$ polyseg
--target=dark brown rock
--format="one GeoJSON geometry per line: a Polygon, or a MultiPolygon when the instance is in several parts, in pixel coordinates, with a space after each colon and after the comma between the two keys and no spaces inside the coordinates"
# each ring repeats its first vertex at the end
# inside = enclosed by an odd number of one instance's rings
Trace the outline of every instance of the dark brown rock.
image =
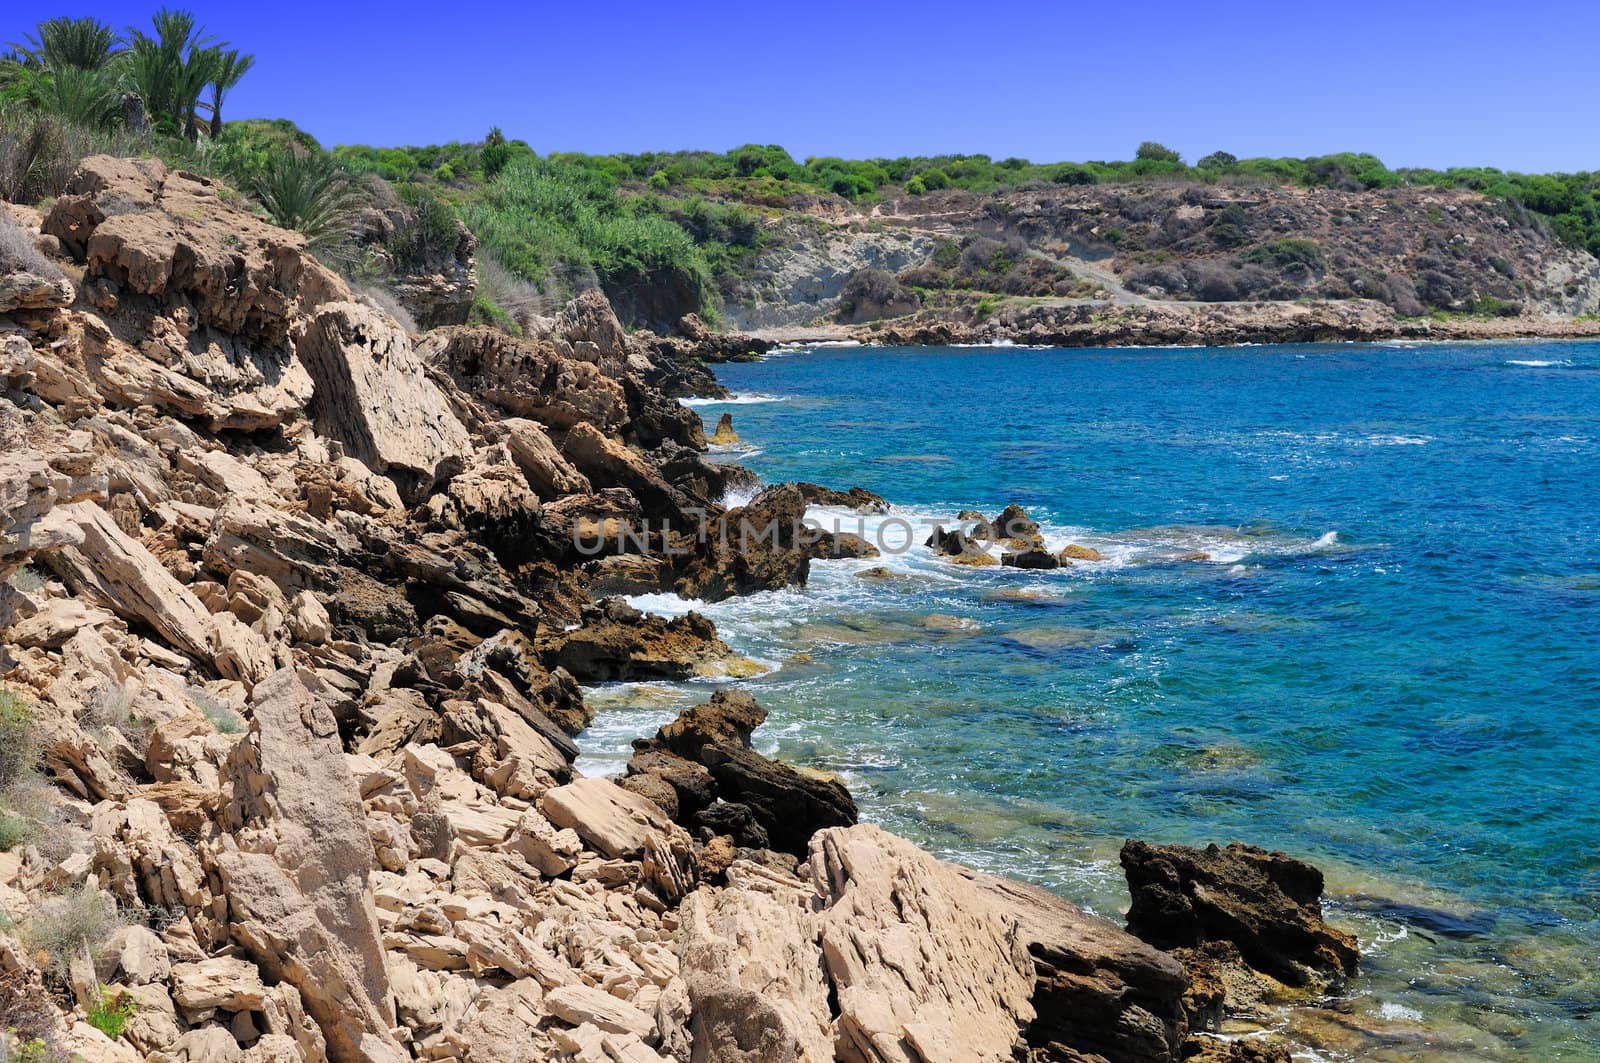
{"type": "Polygon", "coordinates": [[[745,507],[729,510],[720,518],[710,522],[705,547],[682,565],[675,589],[682,596],[714,601],[737,595],[804,584],[809,574],[810,550],[814,536],[803,525],[806,502],[796,484],[779,484],[762,491],[745,507]]]}
{"type": "Polygon", "coordinates": [[[1324,876],[1314,867],[1284,854],[1240,843],[1199,849],[1183,846],[1163,846],[1130,839],[1120,853],[1132,896],[1128,920],[1129,931],[1160,948],[1195,947],[1209,941],[1228,941],[1237,946],[1247,965],[1293,986],[1318,985],[1356,974],[1360,954],[1355,938],[1324,923],[1320,903],[1324,876]]]}
{"type": "Polygon", "coordinates": [[[677,806],[680,813],[690,815],[710,805],[715,800],[716,784],[709,770],[703,765],[670,752],[647,747],[634,752],[628,766],[629,776],[650,775],[660,779],[671,787],[676,795],[677,806]]]}
{"type": "Polygon", "coordinates": [[[798,482],[797,487],[808,504],[837,508],[845,508],[864,515],[885,514],[890,511],[890,505],[882,497],[859,486],[854,486],[844,492],[814,483],[798,482]]]}
{"type": "Polygon", "coordinates": [[[574,631],[554,633],[540,647],[548,668],[564,667],[579,683],[655,678],[683,679],[695,674],[706,663],[734,659],[732,651],[717,637],[714,625],[694,611],[671,621],[635,610],[619,599],[609,599],[584,611],[582,627],[574,631]]]}
{"type": "Polygon", "coordinates": [[[1076,1063],[1086,1059],[1103,1059],[1117,1063],[1164,1063],[1177,1059],[1186,1029],[1182,1005],[1187,978],[1179,962],[1103,919],[1096,917],[1041,889],[1015,881],[963,870],[980,888],[1018,922],[1018,930],[1034,960],[1036,979],[1032,1001],[1037,1015],[1025,1032],[1035,1059],[1076,1063]]]}
{"type": "Polygon", "coordinates": [[[738,745],[719,743],[702,747],[700,757],[716,781],[719,795],[727,802],[746,805],[764,829],[773,848],[799,856],[804,855],[812,834],[826,827],[854,825],[858,818],[857,808],[847,789],[839,781],[802,771],[738,745]]]}
{"type": "Polygon", "coordinates": [[[1031,549],[1024,551],[1002,553],[1001,562],[1003,566],[1034,570],[1052,570],[1060,568],[1062,564],[1058,557],[1042,549],[1031,549]]]}

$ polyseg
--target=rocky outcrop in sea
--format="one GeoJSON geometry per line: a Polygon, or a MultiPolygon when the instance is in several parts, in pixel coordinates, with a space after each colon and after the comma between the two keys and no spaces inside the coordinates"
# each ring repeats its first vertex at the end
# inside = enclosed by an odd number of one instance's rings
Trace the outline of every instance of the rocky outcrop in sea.
{"type": "Polygon", "coordinates": [[[1191,1052],[1195,965],[1161,949],[1226,947],[1278,978],[1345,964],[1348,941],[1320,926],[1319,884],[1278,854],[1133,852],[1134,934],[1031,887],[948,864],[866,823],[840,781],[762,756],[750,741],[766,714],[749,694],[726,689],[639,742],[623,779],[582,778],[572,737],[591,720],[580,684],[635,677],[739,676],[750,669],[703,617],[653,618],[611,595],[663,590],[712,600],[805,582],[811,558],[850,548],[798,533],[808,500],[878,511],[882,498],[812,485],[772,485],[732,510],[722,500],[753,477],[708,459],[701,421],[671,396],[716,384],[692,357],[695,341],[626,334],[603,298],[590,293],[519,336],[449,325],[416,337],[310,256],[302,239],[237,208],[218,185],[157,163],[94,156],[45,214],[6,207],[35,255],[0,279],[0,548],[1,824],[0,1026],[18,1044],[98,1063],[613,1060],[1175,1060],[1191,1052]]]}

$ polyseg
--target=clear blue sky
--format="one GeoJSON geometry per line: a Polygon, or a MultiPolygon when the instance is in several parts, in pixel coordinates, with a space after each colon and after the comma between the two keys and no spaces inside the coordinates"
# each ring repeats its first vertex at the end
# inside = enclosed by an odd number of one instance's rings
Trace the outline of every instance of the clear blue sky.
{"type": "MultiPolygon", "coordinates": [[[[1144,2],[799,4],[630,2],[499,3],[488,0],[370,5],[295,0],[220,3],[190,2],[210,30],[259,57],[224,116],[290,117],[325,143],[411,144],[480,138],[492,123],[540,151],[723,150],[744,142],[781,143],[794,154],[860,157],[964,151],[1045,161],[1129,158],[1140,140],[1159,139],[1192,160],[1220,148],[1244,157],[1368,150],[1394,165],[1484,164],[1528,171],[1600,169],[1600,5],[1451,3],[1144,2]]],[[[144,23],[158,3],[9,0],[0,14],[0,39],[15,40],[42,16],[91,13],[119,24],[144,23]]]]}

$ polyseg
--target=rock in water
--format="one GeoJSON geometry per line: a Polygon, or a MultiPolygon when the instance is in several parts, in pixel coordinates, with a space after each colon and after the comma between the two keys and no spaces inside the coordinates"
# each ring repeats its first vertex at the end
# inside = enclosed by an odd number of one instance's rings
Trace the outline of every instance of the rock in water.
{"type": "Polygon", "coordinates": [[[1122,848],[1120,858],[1133,896],[1127,924],[1131,933],[1160,948],[1195,947],[1209,941],[1233,942],[1249,966],[1293,986],[1319,985],[1355,974],[1360,960],[1356,938],[1327,925],[1321,915],[1322,874],[1317,868],[1286,855],[1239,843],[1198,849],[1184,846],[1163,846],[1130,839],[1122,848]]]}
{"type": "Polygon", "coordinates": [[[776,849],[803,857],[813,834],[821,828],[854,825],[858,813],[848,790],[839,782],[766,757],[750,748],[750,735],[767,714],[747,691],[719,690],[707,704],[693,707],[659,730],[653,740],[635,742],[637,751],[629,766],[630,777],[655,776],[673,789],[684,825],[733,835],[737,844],[776,849]]]}
{"type": "Polygon", "coordinates": [[[709,442],[715,445],[727,446],[736,445],[741,441],[733,426],[731,413],[723,413],[720,418],[716,429],[709,442]]]}

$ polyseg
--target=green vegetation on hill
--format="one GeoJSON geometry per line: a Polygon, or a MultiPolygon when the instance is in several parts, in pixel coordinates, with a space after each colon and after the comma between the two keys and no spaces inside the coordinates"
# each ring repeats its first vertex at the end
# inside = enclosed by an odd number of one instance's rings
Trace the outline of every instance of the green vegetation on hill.
{"type": "MultiPolygon", "coordinates": [[[[984,194],[1019,188],[1163,182],[1234,186],[1282,185],[1355,190],[1416,186],[1471,189],[1537,215],[1564,242],[1600,255],[1600,173],[1527,175],[1486,168],[1390,169],[1371,154],[1242,159],[1220,150],[1187,165],[1176,150],[1146,140],[1130,160],[1042,163],[976,154],[848,160],[829,156],[797,160],[778,145],[746,144],[726,152],[686,151],[604,155],[557,153],[541,157],[526,143],[492,129],[482,141],[406,147],[340,146],[327,150],[288,120],[222,121],[225,96],[252,67],[254,58],[210,37],[189,12],[161,9],[146,28],[119,30],[90,17],[48,19],[0,59],[0,196],[33,201],[60,192],[79,156],[97,151],[156,155],[175,165],[224,178],[277,223],[306,231],[318,251],[361,282],[383,284],[397,270],[426,269],[456,246],[459,218],[480,241],[479,320],[507,325],[586,286],[599,284],[629,321],[669,327],[686,311],[711,316],[748,276],[763,241],[762,215],[844,201],[861,204],[959,191],[984,194]],[[401,221],[363,233],[362,217],[374,209],[401,221]]],[[[932,264],[911,282],[930,289],[967,288],[1001,294],[1065,294],[1077,283],[1036,260],[1002,257],[986,246],[962,248],[962,260],[932,264]]],[[[1243,252],[1242,265],[1320,268],[1315,246],[1291,239],[1243,252]]],[[[1243,246],[1241,224],[1222,211],[1210,234],[1219,247],[1243,246]]]]}

